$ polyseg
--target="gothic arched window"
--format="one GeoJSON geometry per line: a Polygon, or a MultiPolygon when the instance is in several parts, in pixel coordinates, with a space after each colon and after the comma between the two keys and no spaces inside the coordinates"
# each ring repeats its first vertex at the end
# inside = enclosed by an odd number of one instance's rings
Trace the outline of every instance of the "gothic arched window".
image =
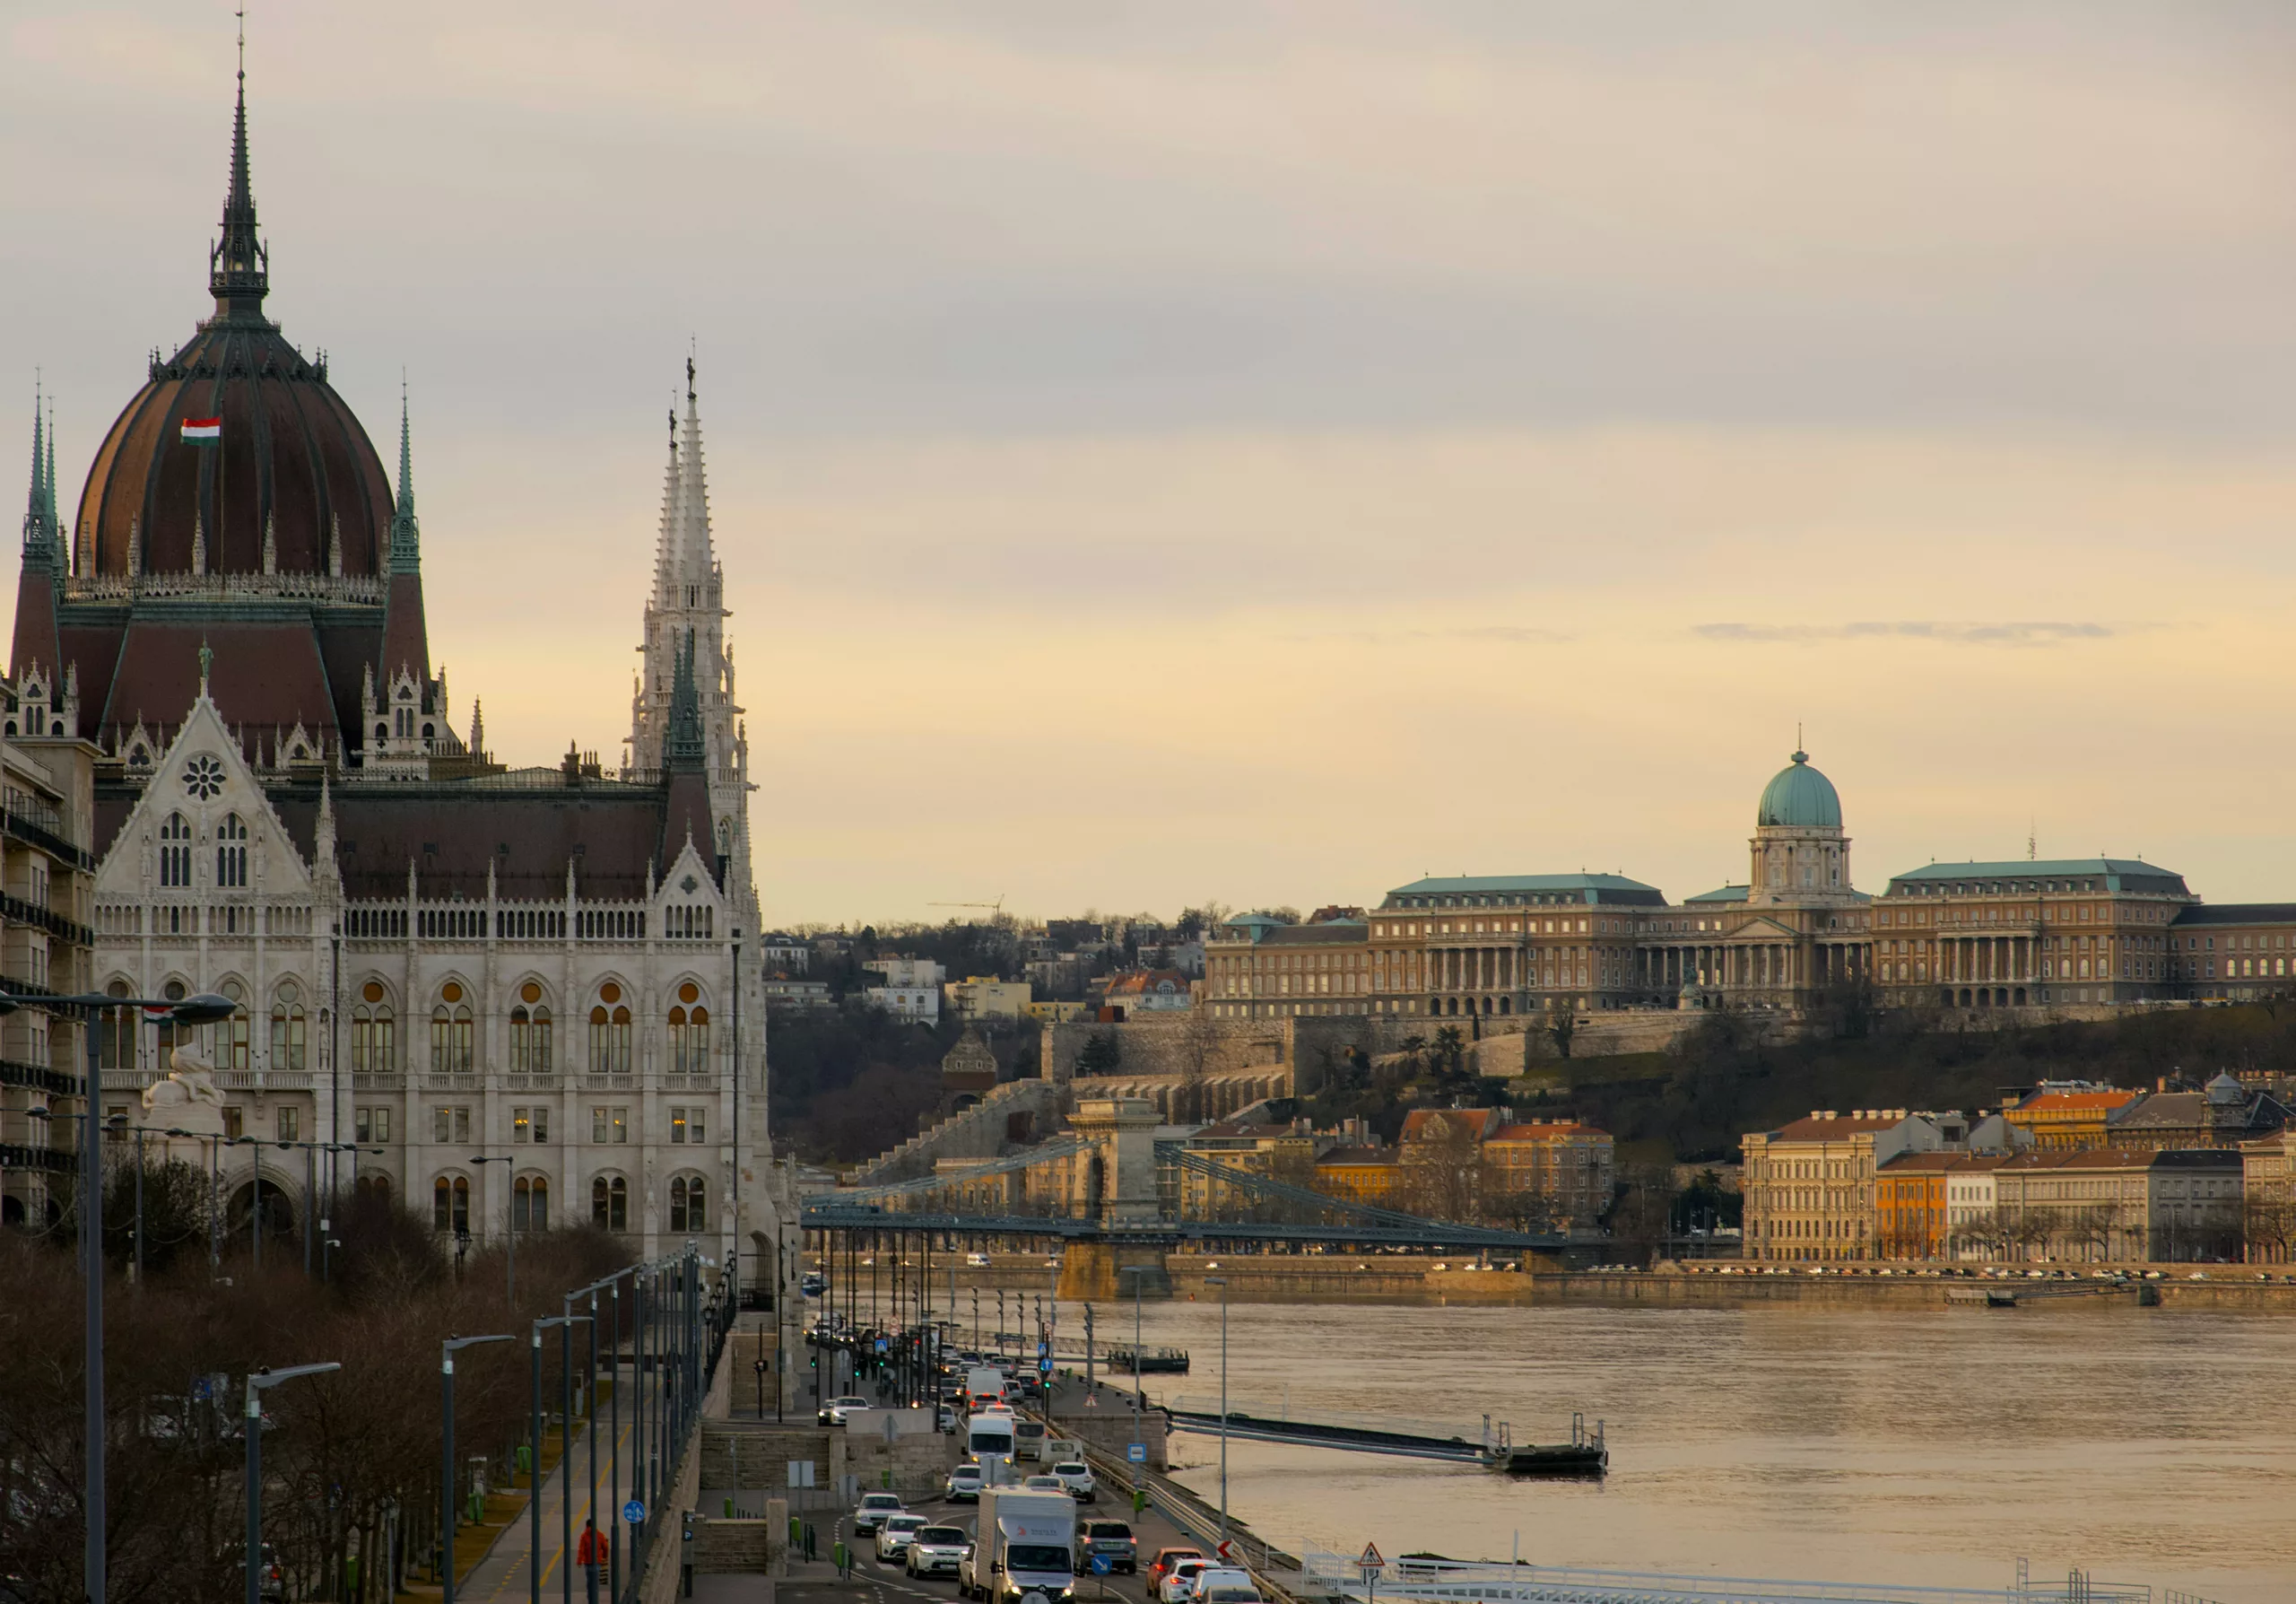
{"type": "Polygon", "coordinates": [[[217,861],[217,885],[228,888],[244,888],[248,883],[247,860],[247,827],[240,816],[234,813],[226,815],[218,832],[217,861]]]}
{"type": "MultiPolygon", "coordinates": [[[[102,1068],[136,1068],[136,1032],[137,1010],[116,1008],[105,1010],[99,1021],[100,1059],[102,1068]]],[[[108,997],[125,998],[132,994],[126,980],[113,980],[105,989],[108,997]]]]}
{"type": "Polygon", "coordinates": [[[191,883],[191,829],[185,816],[178,813],[169,815],[161,827],[161,885],[169,887],[187,887],[191,883]]]}
{"type": "Polygon", "coordinates": [[[369,980],[361,989],[360,1002],[354,1006],[352,1020],[352,1061],[354,1073],[388,1073],[396,1069],[394,1010],[387,1000],[387,991],[379,981],[369,980]]]}
{"type": "Polygon", "coordinates": [[[672,1007],[668,1017],[671,1070],[679,1074],[706,1074],[709,1050],[709,1009],[697,1004],[700,992],[693,982],[686,982],[678,989],[680,1005],[672,1007]]]}
{"type": "Polygon", "coordinates": [[[705,1228],[705,1182],[700,1178],[677,1177],[671,1181],[669,1195],[669,1229],[675,1232],[700,1232],[705,1228]]]}
{"type": "Polygon", "coordinates": [[[284,980],[275,993],[271,1013],[271,1068],[300,1072],[306,1068],[306,1017],[296,982],[284,980]]]}
{"type": "Polygon", "coordinates": [[[512,1202],[512,1228],[517,1231],[541,1231],[548,1229],[548,1203],[549,1183],[545,1177],[537,1176],[520,1176],[515,1182],[512,1202]]]}
{"type": "Polygon", "coordinates": [[[529,981],[519,989],[519,1002],[513,1007],[510,1016],[511,1069],[516,1074],[549,1074],[552,1069],[552,1015],[540,983],[529,981]]]}
{"type": "Polygon", "coordinates": [[[631,1013],[627,1006],[621,1006],[622,991],[618,985],[609,981],[599,989],[599,1003],[590,1010],[590,1059],[592,1074],[628,1074],[631,1068],[631,1013]]]}
{"type": "Polygon", "coordinates": [[[435,1181],[433,1189],[434,1230],[441,1233],[467,1234],[469,1227],[470,1183],[465,1176],[440,1176],[435,1181]]]}
{"type": "Polygon", "coordinates": [[[459,982],[448,981],[441,989],[439,1001],[434,1007],[431,1021],[431,1066],[433,1074],[470,1074],[473,1064],[473,1016],[459,982]]]}
{"type": "Polygon", "coordinates": [[[236,980],[225,980],[217,989],[236,1006],[233,1013],[228,1019],[203,1028],[209,1033],[213,1059],[217,1069],[241,1072],[248,1070],[251,1035],[250,1020],[245,1003],[245,990],[236,980]]]}
{"type": "Polygon", "coordinates": [[[594,1180],[592,1190],[592,1220],[594,1225],[611,1231],[627,1230],[628,1188],[626,1181],[619,1176],[610,1177],[601,1176],[594,1180]]]}

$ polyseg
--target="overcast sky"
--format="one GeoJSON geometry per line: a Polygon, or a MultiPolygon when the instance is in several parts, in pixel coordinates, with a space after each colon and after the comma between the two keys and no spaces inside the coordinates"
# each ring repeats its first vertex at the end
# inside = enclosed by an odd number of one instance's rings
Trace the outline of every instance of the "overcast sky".
{"type": "MultiPolygon", "coordinates": [[[[2144,852],[2214,900],[2296,899],[2289,627],[2296,605],[2296,13],[2284,4],[1300,3],[400,4],[256,8],[248,54],[253,163],[278,317],[388,446],[401,367],[412,387],[433,653],[510,762],[551,762],[570,738],[618,758],[658,510],[664,412],[696,343],[713,501],[753,752],[760,888],[772,920],[899,918],[1002,894],[1021,912],[1368,901],[1418,874],[1623,870],[1683,896],[1744,877],[1754,798],[1796,738],[1841,788],[1859,885],[1937,858],[2144,852]]],[[[233,23],[223,0],[12,0],[0,81],[8,218],[0,243],[27,428],[34,366],[57,397],[66,506],[146,358],[191,333],[227,174],[233,23]]]]}

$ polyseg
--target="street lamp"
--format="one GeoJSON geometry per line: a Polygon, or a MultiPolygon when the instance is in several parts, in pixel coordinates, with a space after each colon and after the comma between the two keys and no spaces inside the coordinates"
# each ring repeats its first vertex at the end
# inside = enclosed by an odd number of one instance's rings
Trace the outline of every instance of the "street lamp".
{"type": "Polygon", "coordinates": [[[1228,1530],[1228,1302],[1226,1277],[1204,1277],[1205,1285],[1221,1286],[1222,1335],[1221,1357],[1221,1458],[1220,1478],[1220,1539],[1224,1545],[1228,1530]]]}
{"type": "MultiPolygon", "coordinates": [[[[515,1309],[515,1234],[512,1198],[506,1190],[505,1208],[507,1273],[507,1293],[509,1306],[515,1309]]],[[[515,1165],[516,1155],[499,1155],[491,1157],[481,1155],[473,1155],[469,1162],[481,1167],[491,1163],[501,1163],[508,1166],[515,1165]]],[[[512,1171],[506,1167],[506,1189],[511,1181],[512,1171]]]]}
{"type": "Polygon", "coordinates": [[[98,1116],[100,1102],[100,1020],[114,1009],[127,1007],[165,1011],[178,1024],[201,1024],[230,1017],[237,1007],[230,999],[207,992],[179,999],[117,998],[104,994],[24,997],[0,991],[0,1017],[30,1005],[49,1011],[73,1007],[83,1011],[85,1067],[81,1231],[85,1291],[85,1402],[84,1437],[87,1446],[83,1590],[88,1599],[100,1602],[106,1598],[105,1419],[103,1374],[103,1282],[100,1129],[98,1116]]]}
{"type": "MultiPolygon", "coordinates": [[[[531,1357],[531,1383],[532,1457],[530,1468],[530,1604],[541,1604],[543,1470],[541,1461],[543,1429],[541,1379],[542,1331],[553,1326],[563,1329],[574,1323],[588,1321],[588,1315],[563,1315],[536,1319],[532,1324],[531,1357]]],[[[570,1570],[564,1578],[570,1600],[570,1570]]]]}
{"type": "Polygon", "coordinates": [[[442,1604],[454,1604],[455,1588],[454,1536],[457,1522],[456,1505],[457,1485],[454,1441],[455,1421],[455,1366],[453,1356],[457,1351],[477,1345],[514,1340],[514,1334],[503,1334],[446,1338],[441,1345],[442,1404],[442,1481],[441,1486],[442,1604]]]}
{"type": "MultiPolygon", "coordinates": [[[[246,1437],[246,1521],[244,1561],[246,1604],[261,1604],[261,1481],[260,1478],[261,1391],[292,1379],[340,1370],[339,1362],[328,1362],[289,1367],[279,1371],[260,1370],[247,1376],[243,1427],[246,1437]]],[[[101,1594],[91,1590],[89,1599],[101,1599],[101,1594]]]]}
{"type": "Polygon", "coordinates": [[[1144,1400],[1142,1363],[1141,1313],[1144,1279],[1151,1267],[1131,1266],[1119,1268],[1119,1277],[1132,1277],[1135,1305],[1135,1339],[1131,1359],[1135,1378],[1135,1397],[1133,1402],[1133,1443],[1137,1446],[1141,1442],[1142,1412],[1144,1400]]]}

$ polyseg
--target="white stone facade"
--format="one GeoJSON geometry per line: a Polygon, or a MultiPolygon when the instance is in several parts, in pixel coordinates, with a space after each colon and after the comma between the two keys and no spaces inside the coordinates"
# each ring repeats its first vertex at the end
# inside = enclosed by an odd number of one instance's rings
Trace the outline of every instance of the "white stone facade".
{"type": "MultiPolygon", "coordinates": [[[[771,1164],[765,1125],[765,1008],[748,850],[745,739],[735,720],[700,477],[700,433],[691,400],[646,621],[647,668],[689,626],[707,754],[701,772],[665,759],[660,731],[671,717],[640,691],[633,765],[616,777],[571,760],[560,770],[502,770],[421,742],[402,763],[253,763],[201,681],[197,698],[110,835],[96,875],[94,983],[124,995],[221,991],[244,1000],[243,1017],[174,1043],[148,1024],[106,1041],[106,1103],[150,1125],[133,1103],[168,1074],[173,1047],[213,1064],[225,1131],[265,1144],[222,1147],[224,1200],[242,1229],[254,1199],[254,1167],[295,1207],[328,1157],[275,1143],[358,1142],[358,1181],[383,1184],[445,1229],[487,1240],[513,1226],[596,1218],[648,1256],[693,1238],[720,1263],[740,1240],[745,1281],[771,1281],[790,1189],[771,1164]],[[536,847],[517,834],[552,808],[568,833],[561,886],[535,885],[536,847]],[[662,803],[706,782],[717,840],[696,840],[688,814],[662,803]],[[698,542],[708,588],[686,584],[698,542]],[[735,943],[747,935],[737,998],[735,943]],[[497,861],[520,889],[498,885],[497,861]]],[[[207,1164],[214,1154],[179,1140],[180,1156],[207,1164]]],[[[351,1185],[352,1161],[336,1155],[338,1184],[351,1185]]]]}

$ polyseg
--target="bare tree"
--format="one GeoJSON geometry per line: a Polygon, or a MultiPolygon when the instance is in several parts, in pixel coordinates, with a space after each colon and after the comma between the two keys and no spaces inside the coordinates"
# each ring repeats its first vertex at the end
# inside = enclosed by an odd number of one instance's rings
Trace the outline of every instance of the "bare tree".
{"type": "Polygon", "coordinates": [[[2287,1263],[2296,1247],[2296,1191],[2283,1186],[2253,1192],[2244,1199],[2243,1222],[2248,1260],[2254,1262],[2287,1263]]]}

